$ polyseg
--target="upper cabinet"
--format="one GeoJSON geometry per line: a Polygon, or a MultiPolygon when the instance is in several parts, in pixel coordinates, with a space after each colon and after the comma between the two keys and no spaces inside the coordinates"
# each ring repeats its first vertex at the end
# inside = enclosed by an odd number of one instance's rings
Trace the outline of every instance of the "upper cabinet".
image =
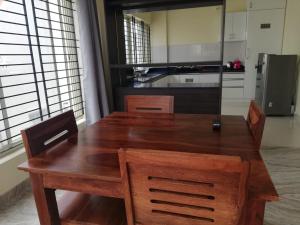
{"type": "Polygon", "coordinates": [[[242,41],[246,40],[247,14],[246,12],[236,12],[234,13],[228,13],[226,14],[225,29],[225,41],[229,42],[232,41],[242,41]]]}
{"type": "Polygon", "coordinates": [[[248,3],[248,10],[256,10],[273,9],[282,9],[286,7],[286,0],[248,0],[247,5],[248,3]]]}

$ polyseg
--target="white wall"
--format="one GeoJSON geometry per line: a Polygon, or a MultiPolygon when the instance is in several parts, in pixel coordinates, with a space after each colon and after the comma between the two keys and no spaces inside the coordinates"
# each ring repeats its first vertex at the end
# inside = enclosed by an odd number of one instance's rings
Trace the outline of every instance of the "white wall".
{"type": "MultiPolygon", "coordinates": [[[[142,19],[149,24],[150,21],[151,37],[152,62],[167,62],[169,57],[169,62],[173,62],[215,60],[219,60],[220,54],[220,49],[221,19],[221,7],[212,6],[214,7],[205,7],[185,9],[151,12],[149,18],[149,12],[145,13],[138,13],[133,15],[142,19]]],[[[237,59],[244,61],[245,51],[245,42],[225,43],[225,61],[231,61],[237,59]]],[[[227,0],[227,12],[246,11],[246,0],[227,0]]]]}
{"type": "Polygon", "coordinates": [[[246,11],[247,9],[247,0],[227,0],[226,3],[227,4],[226,8],[227,12],[235,12],[246,11]]]}
{"type": "Polygon", "coordinates": [[[17,166],[26,161],[26,156],[25,151],[26,150],[22,149],[20,150],[0,159],[0,196],[4,194],[23,181],[28,178],[28,173],[22,172],[17,169],[17,166]]]}
{"type": "MultiPolygon", "coordinates": [[[[296,54],[300,57],[300,24],[299,26],[300,18],[300,0],[287,0],[286,16],[284,33],[283,50],[283,54],[296,54]]],[[[300,115],[300,82],[298,82],[298,90],[297,99],[296,114],[300,115]]],[[[299,76],[298,76],[300,79],[300,66],[298,66],[299,70],[299,76]]]]}
{"type": "Polygon", "coordinates": [[[159,11],[155,12],[152,12],[151,15],[150,34],[151,46],[151,58],[153,63],[160,62],[167,62],[167,57],[168,52],[167,48],[168,44],[167,35],[167,12],[165,11],[159,11]]]}
{"type": "Polygon", "coordinates": [[[197,8],[174,10],[167,11],[168,33],[168,42],[170,46],[181,45],[195,44],[204,43],[214,43],[220,41],[221,21],[221,13],[222,15],[221,7],[201,7],[197,8]]]}
{"type": "Polygon", "coordinates": [[[151,24],[151,12],[145,12],[143,13],[135,13],[129,14],[127,15],[131,15],[140,19],[144,21],[145,23],[150,24],[151,24]]]}

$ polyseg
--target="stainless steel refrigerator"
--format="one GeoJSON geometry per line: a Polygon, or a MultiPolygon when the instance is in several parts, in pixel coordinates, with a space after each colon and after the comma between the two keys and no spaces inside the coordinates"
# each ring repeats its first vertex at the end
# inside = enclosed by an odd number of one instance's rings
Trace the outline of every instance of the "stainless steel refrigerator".
{"type": "Polygon", "coordinates": [[[270,54],[260,53],[258,58],[258,63],[256,67],[257,71],[256,92],[255,100],[259,104],[266,115],[275,116],[289,116],[294,114],[295,108],[295,104],[297,81],[297,55],[274,55],[270,54]]]}

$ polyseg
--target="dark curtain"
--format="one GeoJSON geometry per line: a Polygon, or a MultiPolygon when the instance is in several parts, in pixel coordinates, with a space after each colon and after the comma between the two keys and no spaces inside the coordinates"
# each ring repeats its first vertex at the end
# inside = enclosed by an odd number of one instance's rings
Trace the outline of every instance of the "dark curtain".
{"type": "Polygon", "coordinates": [[[77,9],[79,26],[80,38],[80,44],[84,74],[83,79],[83,89],[84,89],[86,121],[87,125],[91,124],[95,122],[108,114],[109,112],[107,93],[107,89],[105,85],[105,81],[103,63],[103,58],[101,52],[101,48],[100,35],[98,23],[97,9],[95,0],[77,0],[77,9]]]}

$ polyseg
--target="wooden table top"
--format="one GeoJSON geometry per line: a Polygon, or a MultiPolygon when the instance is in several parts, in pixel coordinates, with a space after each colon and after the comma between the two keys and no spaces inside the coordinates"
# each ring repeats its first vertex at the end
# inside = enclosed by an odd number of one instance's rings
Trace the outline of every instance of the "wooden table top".
{"type": "Polygon", "coordinates": [[[20,169],[33,173],[42,173],[53,174],[70,177],[74,177],[89,178],[121,183],[121,179],[117,151],[120,148],[136,148],[177,151],[191,152],[226,155],[235,155],[251,162],[250,187],[250,194],[256,198],[267,200],[277,200],[278,196],[267,170],[259,153],[255,148],[254,141],[248,129],[246,122],[242,116],[222,116],[222,129],[219,131],[212,131],[212,120],[216,117],[212,115],[165,114],[146,114],[119,112],[116,112],[81,131],[76,135],[31,159],[27,162],[19,166],[20,169]]]}

